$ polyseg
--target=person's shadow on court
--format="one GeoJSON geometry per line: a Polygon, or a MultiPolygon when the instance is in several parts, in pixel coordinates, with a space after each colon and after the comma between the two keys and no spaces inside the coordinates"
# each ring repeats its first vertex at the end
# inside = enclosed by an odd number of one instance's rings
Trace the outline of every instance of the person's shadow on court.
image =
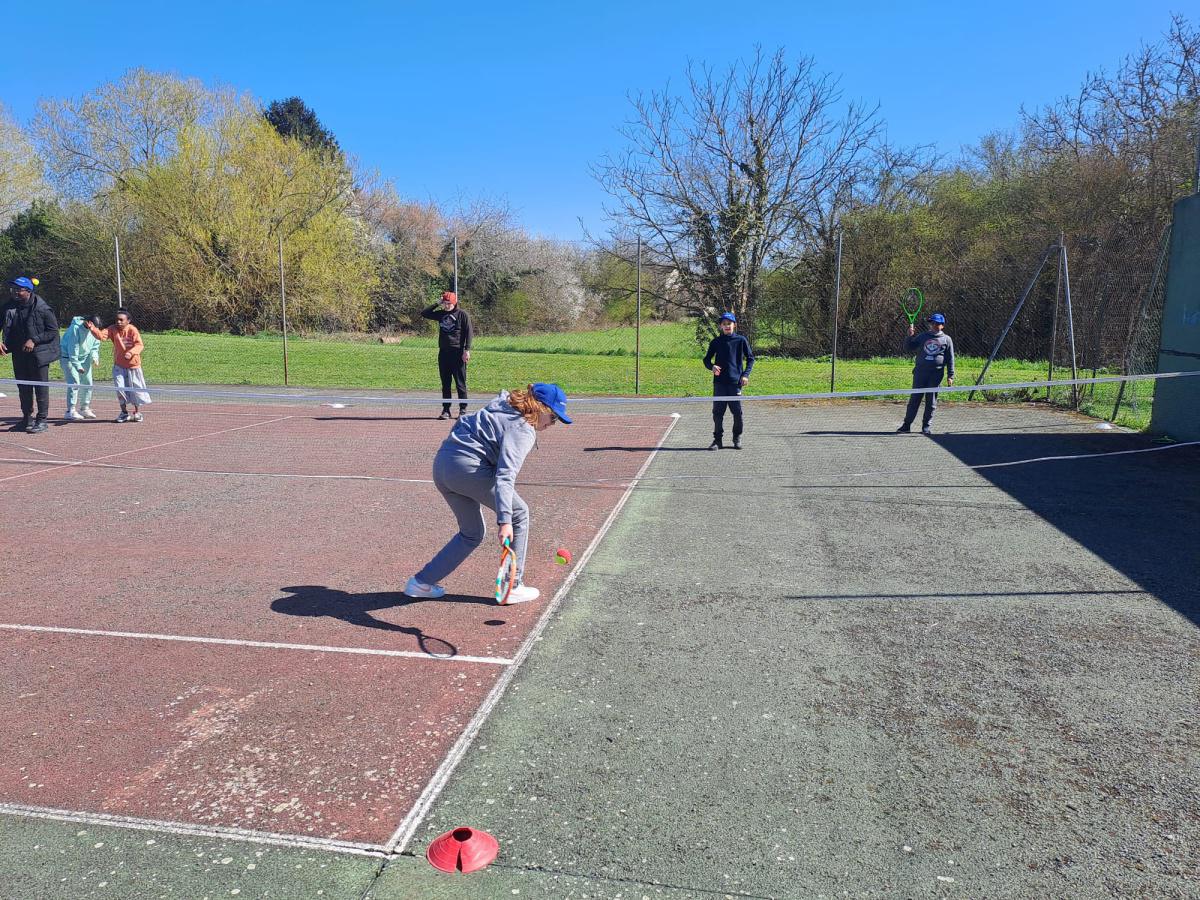
{"type": "MultiPolygon", "coordinates": [[[[395,624],[375,617],[369,613],[377,610],[390,609],[428,601],[408,597],[399,592],[382,592],[354,594],[324,586],[312,585],[299,585],[280,588],[291,596],[278,598],[271,603],[271,611],[293,616],[334,618],[355,626],[407,634],[415,638],[421,651],[434,656],[445,657],[458,655],[457,648],[446,640],[429,635],[418,627],[395,624]]],[[[462,595],[447,595],[443,600],[458,603],[492,604],[492,599],[462,595]]]]}

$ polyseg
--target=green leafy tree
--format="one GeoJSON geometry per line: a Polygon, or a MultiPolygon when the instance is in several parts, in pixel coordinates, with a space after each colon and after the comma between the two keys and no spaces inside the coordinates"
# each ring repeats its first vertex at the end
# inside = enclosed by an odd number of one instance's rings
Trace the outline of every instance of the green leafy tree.
{"type": "Polygon", "coordinates": [[[263,113],[264,118],[282,137],[299,139],[307,148],[340,153],[340,148],[334,134],[324,127],[314,112],[301,98],[293,96],[284,100],[277,100],[270,103],[263,113]]]}

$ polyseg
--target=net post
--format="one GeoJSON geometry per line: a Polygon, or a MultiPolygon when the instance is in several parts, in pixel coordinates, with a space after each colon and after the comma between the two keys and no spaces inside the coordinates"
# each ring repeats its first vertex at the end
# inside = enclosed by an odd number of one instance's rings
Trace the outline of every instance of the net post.
{"type": "MultiPolygon", "coordinates": [[[[998,353],[1006,337],[1034,287],[1051,254],[1058,249],[1058,244],[1051,244],[1044,252],[1034,273],[1016,306],[1010,316],[999,338],[994,345],[984,366],[975,383],[975,388],[980,385],[988,370],[998,353]]],[[[976,390],[972,390],[968,394],[967,400],[972,400],[976,390]]]]}
{"type": "Polygon", "coordinates": [[[459,270],[458,257],[458,244],[457,235],[454,235],[452,240],[453,246],[453,284],[452,289],[456,296],[458,295],[458,274],[459,270]]]}

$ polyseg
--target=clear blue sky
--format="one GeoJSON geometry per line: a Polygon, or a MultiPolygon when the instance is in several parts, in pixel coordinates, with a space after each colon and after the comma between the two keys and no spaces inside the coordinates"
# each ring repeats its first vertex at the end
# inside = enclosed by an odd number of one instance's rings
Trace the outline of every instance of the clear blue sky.
{"type": "Polygon", "coordinates": [[[894,142],[931,143],[950,155],[989,131],[1014,126],[1020,105],[1036,106],[1075,90],[1087,71],[1107,67],[1168,30],[1173,3],[1146,0],[937,2],[694,2],[484,3],[229,2],[108,4],[65,1],[7,3],[2,19],[6,50],[0,57],[0,100],[23,122],[33,114],[38,97],[79,95],[137,65],[233,86],[266,102],[295,95],[306,101],[347,150],[394,182],[401,195],[451,206],[460,198],[506,199],[533,232],[572,240],[581,236],[578,220],[601,232],[604,196],[589,174],[588,165],[623,145],[616,130],[628,115],[627,94],[680,84],[688,59],[723,65],[752,53],[755,44],[815,57],[819,69],[841,77],[845,96],[880,103],[894,142]]]}

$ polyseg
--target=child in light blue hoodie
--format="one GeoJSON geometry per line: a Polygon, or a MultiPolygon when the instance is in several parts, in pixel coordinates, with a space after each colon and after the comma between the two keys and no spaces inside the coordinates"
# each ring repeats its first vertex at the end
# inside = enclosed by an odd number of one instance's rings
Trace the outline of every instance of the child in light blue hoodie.
{"type": "MultiPolygon", "coordinates": [[[[67,386],[66,411],[65,418],[75,421],[97,418],[90,406],[93,392],[93,367],[100,363],[100,341],[88,331],[84,316],[75,316],[60,339],[60,363],[67,386]]],[[[99,326],[101,320],[93,316],[92,324],[99,326]]]]}
{"type": "Polygon", "coordinates": [[[572,423],[566,412],[567,397],[557,384],[536,383],[516,392],[505,391],[480,411],[460,418],[440,447],[433,463],[434,483],[455,516],[460,530],[429,563],[408,580],[404,593],[413,598],[434,599],[445,595],[445,588],[438,583],[456,569],[481,544],[486,532],[482,506],[495,510],[500,542],[511,541],[517,558],[516,583],[507,600],[510,605],[534,600],[540,595],[539,589],[523,584],[529,525],[529,508],[515,490],[515,480],[529,451],[535,446],[536,435],[558,421],[572,423]]]}

